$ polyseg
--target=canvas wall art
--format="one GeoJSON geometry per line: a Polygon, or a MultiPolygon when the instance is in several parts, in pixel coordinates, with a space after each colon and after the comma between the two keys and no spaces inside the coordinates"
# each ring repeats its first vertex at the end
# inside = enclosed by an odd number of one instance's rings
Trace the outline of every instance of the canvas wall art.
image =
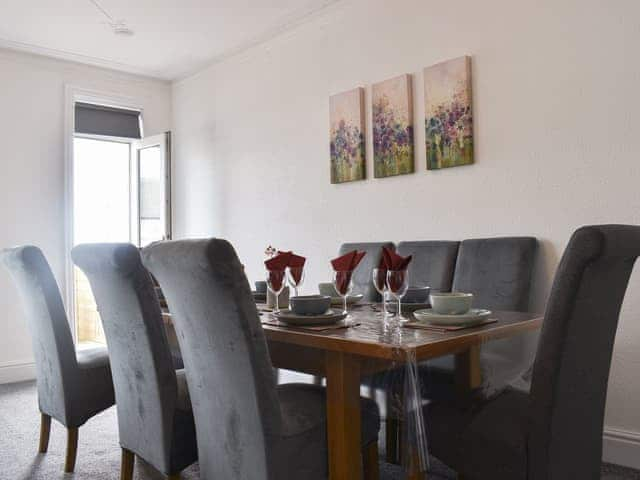
{"type": "Polygon", "coordinates": [[[414,172],[414,143],[413,120],[413,106],[411,80],[410,75],[403,75],[372,85],[372,118],[374,162],[374,177],[379,178],[410,173],[414,172]]]}
{"type": "Polygon", "coordinates": [[[364,88],[357,88],[330,97],[330,147],[331,183],[341,183],[365,179],[366,166],[365,159],[365,137],[364,88]]]}
{"type": "Polygon", "coordinates": [[[471,79],[471,57],[464,56],[425,68],[424,73],[426,149],[427,169],[431,170],[472,164],[474,160],[471,79]]]}

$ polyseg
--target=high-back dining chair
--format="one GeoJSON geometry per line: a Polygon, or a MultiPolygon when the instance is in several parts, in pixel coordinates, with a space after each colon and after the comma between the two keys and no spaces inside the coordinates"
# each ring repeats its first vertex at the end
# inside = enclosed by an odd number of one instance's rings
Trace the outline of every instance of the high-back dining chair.
{"type": "Polygon", "coordinates": [[[111,357],[111,365],[117,403],[120,444],[122,448],[121,480],[131,480],[133,473],[135,454],[170,478],[178,478],[180,472],[197,460],[196,435],[184,370],[175,371],[172,357],[164,327],[160,306],[150,274],[142,264],[138,248],[130,244],[87,244],[76,246],[72,251],[73,262],[87,274],[100,314],[111,357]]]}
{"type": "Polygon", "coordinates": [[[620,310],[634,263],[640,254],[640,227],[624,225],[583,226],[573,234],[557,270],[547,306],[534,366],[530,391],[510,389],[471,410],[460,411],[453,408],[450,403],[429,405],[427,418],[431,452],[459,471],[465,479],[520,480],[559,480],[570,479],[595,480],[600,478],[604,410],[611,359],[620,310]]]}
{"type": "MultiPolygon", "coordinates": [[[[172,241],[153,244],[143,250],[143,262],[159,282],[166,296],[177,330],[184,361],[197,428],[200,474],[203,480],[246,480],[327,479],[326,401],[324,388],[314,385],[290,384],[276,385],[265,337],[249,285],[233,247],[226,241],[218,239],[172,241]]],[[[362,399],[362,429],[363,449],[377,451],[379,417],[375,402],[362,399]]],[[[374,479],[377,469],[365,464],[365,474],[374,479]]],[[[365,455],[370,459],[377,465],[377,455],[365,455]]]]}
{"type": "Polygon", "coordinates": [[[408,267],[409,283],[413,286],[430,286],[432,291],[450,292],[451,291],[460,241],[430,241],[405,241],[398,243],[396,250],[399,255],[406,256],[412,255],[412,260],[408,267]]]}
{"type": "Polygon", "coordinates": [[[24,308],[31,336],[35,361],[39,407],[41,414],[41,425],[39,449],[41,453],[47,452],[52,417],[67,428],[67,447],[64,472],[73,472],[75,467],[79,427],[92,417],[114,404],[114,394],[107,350],[103,347],[88,348],[76,350],[60,293],[55,279],[47,261],[40,249],[34,246],[23,246],[2,250],[1,257],[15,283],[24,308]]]}
{"type": "MultiPolygon", "coordinates": [[[[463,240],[460,244],[453,279],[452,291],[474,293],[473,307],[505,311],[527,311],[532,275],[537,247],[537,240],[533,237],[497,237],[495,238],[473,239],[463,240]]],[[[491,341],[481,347],[479,354],[480,364],[476,367],[480,370],[485,393],[489,395],[498,390],[530,368],[536,337],[535,333],[518,337],[491,341]]],[[[452,355],[433,359],[422,365],[421,370],[426,396],[430,398],[445,398],[454,394],[454,381],[455,361],[452,355]]]]}
{"type": "Polygon", "coordinates": [[[393,242],[356,242],[354,243],[345,243],[340,246],[339,251],[339,255],[343,255],[354,250],[364,251],[366,254],[355,270],[353,276],[353,294],[364,294],[363,302],[379,302],[382,298],[373,285],[373,270],[379,266],[383,247],[394,248],[393,242]]]}

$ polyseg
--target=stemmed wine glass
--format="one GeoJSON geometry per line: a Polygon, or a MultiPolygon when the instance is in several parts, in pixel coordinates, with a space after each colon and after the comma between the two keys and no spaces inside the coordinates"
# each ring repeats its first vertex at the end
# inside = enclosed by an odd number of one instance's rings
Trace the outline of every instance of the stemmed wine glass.
{"type": "Polygon", "coordinates": [[[402,316],[401,304],[401,300],[407,291],[408,287],[408,275],[407,270],[390,271],[387,272],[387,286],[389,290],[398,303],[397,309],[398,321],[405,322],[409,320],[402,316]]]}
{"type": "Polygon", "coordinates": [[[382,297],[382,305],[385,318],[387,314],[387,306],[386,308],[387,300],[387,292],[388,290],[386,281],[387,279],[387,270],[383,268],[373,268],[373,283],[375,288],[382,297]]]}
{"type": "Polygon", "coordinates": [[[273,313],[276,314],[280,312],[279,305],[279,295],[283,290],[285,286],[285,270],[271,270],[267,272],[267,286],[269,290],[275,298],[275,304],[273,309],[273,313]]]}
{"type": "Polygon", "coordinates": [[[287,272],[287,279],[290,285],[294,290],[294,295],[298,297],[298,291],[299,287],[303,284],[305,271],[304,272],[304,267],[288,267],[287,272]]]}
{"type": "Polygon", "coordinates": [[[334,288],[343,300],[343,313],[346,314],[348,313],[347,306],[347,297],[351,292],[353,288],[352,275],[354,271],[335,271],[333,279],[334,288]]]}

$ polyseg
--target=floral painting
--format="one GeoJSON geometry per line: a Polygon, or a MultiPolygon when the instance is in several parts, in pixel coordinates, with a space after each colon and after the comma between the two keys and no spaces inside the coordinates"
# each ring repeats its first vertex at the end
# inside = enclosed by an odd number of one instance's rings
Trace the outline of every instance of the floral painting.
{"type": "Polygon", "coordinates": [[[467,55],[429,67],[424,70],[425,105],[425,121],[427,168],[430,170],[472,164],[474,159],[471,83],[471,59],[467,55]]]}
{"type": "Polygon", "coordinates": [[[364,130],[365,126],[364,105],[364,88],[358,88],[330,97],[330,150],[331,172],[331,183],[341,183],[364,179],[366,170],[365,157],[364,130]]]}
{"type": "Polygon", "coordinates": [[[413,100],[412,102],[411,79],[410,75],[403,75],[372,85],[372,111],[374,166],[374,176],[377,178],[410,173],[414,172],[413,100]]]}

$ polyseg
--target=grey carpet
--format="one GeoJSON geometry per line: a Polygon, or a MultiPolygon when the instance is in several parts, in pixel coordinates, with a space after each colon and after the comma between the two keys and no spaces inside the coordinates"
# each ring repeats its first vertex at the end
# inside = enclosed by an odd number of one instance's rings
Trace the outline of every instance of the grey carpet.
{"type": "MultiPolygon", "coordinates": [[[[39,416],[34,382],[26,382],[0,386],[0,479],[31,480],[71,479],[84,480],[115,480],[119,479],[120,457],[120,449],[118,444],[116,410],[112,408],[97,416],[80,429],[77,464],[75,474],[62,474],[66,440],[65,428],[53,421],[48,454],[37,454],[37,448],[39,433],[39,416]]],[[[611,480],[640,480],[640,472],[611,465],[603,465],[602,479],[611,480]]],[[[135,480],[160,480],[164,478],[142,462],[136,462],[135,480]]],[[[439,462],[434,459],[429,480],[455,479],[455,475],[439,462]]],[[[402,478],[400,468],[382,462],[381,467],[381,480],[398,480],[402,478]]],[[[199,478],[197,464],[184,472],[182,476],[183,480],[195,480],[199,478]]]]}

